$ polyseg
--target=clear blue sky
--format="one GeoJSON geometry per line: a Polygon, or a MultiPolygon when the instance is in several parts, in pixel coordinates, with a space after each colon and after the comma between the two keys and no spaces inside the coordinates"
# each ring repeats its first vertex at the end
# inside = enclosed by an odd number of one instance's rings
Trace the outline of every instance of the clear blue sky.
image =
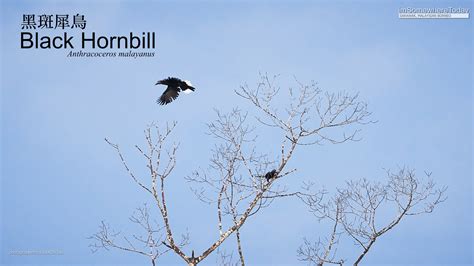
{"type": "MultiPolygon", "coordinates": [[[[331,191],[345,180],[364,177],[376,180],[384,177],[384,168],[413,167],[420,174],[427,169],[438,183],[449,186],[448,200],[430,215],[407,218],[391,233],[380,239],[366,260],[366,264],[471,264],[473,251],[472,117],[473,27],[472,20],[398,20],[398,8],[407,6],[426,7],[458,6],[472,8],[472,2],[391,1],[382,5],[375,1],[359,2],[237,2],[226,3],[208,2],[72,1],[1,1],[1,231],[1,261],[4,265],[129,264],[147,264],[143,257],[116,251],[91,253],[86,238],[96,231],[103,218],[116,228],[130,233],[127,217],[148,198],[127,176],[112,149],[103,140],[104,136],[120,143],[136,172],[145,173],[144,165],[132,148],[135,143],[143,144],[142,129],[151,122],[179,121],[175,138],[181,143],[177,168],[169,182],[170,211],[175,235],[189,230],[193,249],[203,251],[216,237],[214,208],[196,202],[182,178],[196,169],[207,165],[213,141],[207,134],[205,123],[214,118],[213,108],[228,110],[232,106],[249,107],[232,92],[242,83],[256,84],[259,71],[282,75],[283,84],[295,74],[304,83],[315,79],[323,89],[357,91],[367,101],[377,123],[364,127],[362,141],[348,144],[305,147],[298,151],[293,164],[301,172],[285,182],[298,184],[304,179],[313,179],[331,191]],[[88,30],[112,35],[155,30],[157,34],[157,56],[150,59],[72,59],[64,57],[67,51],[20,50],[19,43],[22,15],[30,13],[83,13],[86,17],[88,30]],[[165,107],[156,105],[155,100],[163,90],[154,86],[155,81],[170,74],[192,80],[198,92],[165,107]],[[10,256],[10,250],[63,250],[62,256],[10,256]]],[[[296,200],[280,201],[247,222],[243,229],[243,243],[249,265],[297,264],[296,250],[304,236],[315,240],[325,229],[296,200]]],[[[160,261],[166,264],[181,263],[175,254],[168,254],[160,261]]],[[[269,136],[265,143],[278,143],[279,138],[269,136]]],[[[212,264],[216,257],[210,257],[204,265],[212,264]]]]}

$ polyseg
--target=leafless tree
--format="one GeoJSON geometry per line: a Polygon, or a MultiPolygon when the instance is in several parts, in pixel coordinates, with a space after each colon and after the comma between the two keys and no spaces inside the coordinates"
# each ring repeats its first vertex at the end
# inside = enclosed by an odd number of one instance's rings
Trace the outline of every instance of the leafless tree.
{"type": "Polygon", "coordinates": [[[329,240],[312,243],[306,240],[298,250],[298,254],[301,260],[309,262],[314,265],[333,264],[343,265],[345,259],[335,259],[340,236],[345,235],[361,248],[361,251],[353,261],[353,265],[358,265],[370,250],[374,243],[383,235],[394,228],[404,217],[430,213],[441,203],[446,199],[445,195],[446,187],[438,187],[430,178],[431,174],[427,174],[428,180],[416,177],[414,170],[403,168],[395,173],[387,171],[388,182],[384,184],[363,179],[358,181],[348,181],[345,188],[337,190],[336,195],[327,202],[322,202],[320,198],[306,197],[304,201],[315,215],[320,219],[330,220],[333,224],[329,240]],[[386,219],[386,212],[392,210],[392,218],[386,219]],[[380,215],[381,211],[385,213],[380,215]]]}
{"type": "Polygon", "coordinates": [[[166,142],[176,124],[168,125],[163,133],[157,127],[145,129],[146,149],[135,147],[147,162],[150,182],[145,182],[134,174],[128,166],[117,144],[107,141],[117,152],[126,170],[134,182],[153,198],[155,204],[159,210],[165,233],[165,239],[162,243],[180,257],[189,265],[196,265],[205,259],[234,233],[240,265],[245,265],[244,252],[241,241],[241,228],[248,219],[270,205],[275,199],[293,196],[318,198],[320,193],[306,194],[302,191],[289,191],[284,182],[297,170],[288,165],[298,147],[327,143],[339,143],[358,140],[359,125],[371,122],[368,118],[370,114],[365,103],[359,100],[357,94],[324,92],[314,83],[304,85],[295,79],[296,87],[281,91],[275,84],[277,76],[271,78],[267,75],[261,75],[261,80],[254,89],[246,85],[235,91],[237,95],[248,101],[256,112],[253,117],[237,108],[227,113],[216,111],[218,119],[208,124],[209,133],[217,140],[210,162],[210,169],[193,171],[186,179],[192,183],[193,190],[200,200],[216,207],[216,240],[197,255],[186,255],[181,246],[176,243],[169,219],[166,197],[166,178],[171,175],[176,163],[177,144],[165,151],[166,142]],[[271,134],[279,136],[281,141],[273,146],[269,153],[257,145],[257,135],[254,130],[263,127],[268,127],[271,134]],[[280,109],[275,106],[281,106],[281,100],[285,106],[280,109]],[[251,121],[249,117],[256,118],[255,122],[251,121]]]}
{"type": "Polygon", "coordinates": [[[162,243],[164,235],[163,232],[163,228],[159,226],[157,222],[151,219],[148,207],[147,207],[145,203],[144,207],[138,208],[136,213],[132,215],[129,219],[131,222],[139,226],[146,234],[134,234],[130,236],[124,236],[119,232],[114,231],[108,223],[102,221],[99,227],[99,231],[90,237],[94,242],[91,246],[93,253],[100,249],[117,249],[142,255],[148,257],[150,260],[152,265],[156,265],[157,258],[163,254],[169,251],[162,243]]]}

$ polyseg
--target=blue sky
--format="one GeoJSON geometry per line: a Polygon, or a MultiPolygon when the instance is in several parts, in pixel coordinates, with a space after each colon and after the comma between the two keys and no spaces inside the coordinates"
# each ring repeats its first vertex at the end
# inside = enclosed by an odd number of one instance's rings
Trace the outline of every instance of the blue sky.
{"type": "MultiPolygon", "coordinates": [[[[102,140],[105,136],[120,144],[133,167],[139,173],[146,172],[132,145],[143,143],[142,129],[151,122],[179,121],[174,138],[180,142],[179,161],[169,185],[170,211],[175,235],[189,230],[193,249],[202,251],[216,238],[214,209],[196,201],[182,177],[201,167],[206,167],[214,140],[207,135],[205,123],[215,119],[213,108],[229,111],[232,106],[251,107],[232,92],[243,83],[256,84],[259,71],[282,75],[281,84],[290,84],[293,75],[303,82],[317,81],[322,88],[332,91],[360,92],[361,98],[367,101],[377,123],[363,127],[361,142],[301,148],[292,163],[300,172],[286,182],[297,184],[310,179],[333,191],[346,180],[365,177],[374,180],[384,178],[384,168],[413,167],[421,175],[424,170],[431,171],[436,182],[449,187],[448,200],[430,215],[406,218],[395,230],[378,241],[365,262],[369,264],[419,264],[460,265],[473,263],[472,104],[472,75],[473,71],[472,20],[398,20],[398,8],[407,6],[426,7],[462,6],[472,8],[472,2],[388,2],[382,5],[375,2],[308,2],[202,2],[90,1],[82,2],[52,1],[2,1],[1,12],[1,248],[1,262],[5,265],[39,264],[48,265],[82,264],[87,265],[145,264],[145,258],[117,251],[90,253],[88,236],[96,231],[101,220],[107,220],[114,228],[130,231],[127,218],[135,208],[150,199],[129,180],[114,151],[102,140]],[[156,57],[147,59],[100,59],[68,58],[63,50],[21,50],[19,40],[22,14],[82,13],[87,17],[87,30],[110,35],[154,30],[157,35],[156,57]],[[179,99],[165,108],[154,104],[162,89],[154,86],[155,81],[171,75],[190,79],[197,89],[196,93],[179,99]],[[64,251],[62,256],[10,256],[9,251],[27,249],[64,251]]],[[[248,221],[242,229],[244,248],[249,265],[297,264],[296,250],[304,237],[315,239],[328,228],[318,222],[295,200],[279,201],[248,221]]],[[[165,264],[181,264],[177,255],[168,254],[160,261],[165,264]]],[[[268,134],[263,142],[267,148],[280,141],[279,136],[268,134]]],[[[216,261],[211,256],[204,264],[209,265],[216,261]]]]}

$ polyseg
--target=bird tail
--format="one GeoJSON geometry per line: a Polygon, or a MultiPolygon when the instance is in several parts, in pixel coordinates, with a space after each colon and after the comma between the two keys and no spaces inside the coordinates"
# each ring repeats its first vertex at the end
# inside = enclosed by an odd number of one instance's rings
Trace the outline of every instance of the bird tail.
{"type": "Polygon", "coordinates": [[[189,94],[195,91],[195,88],[193,87],[189,87],[186,89],[182,91],[186,94],[189,94]]]}

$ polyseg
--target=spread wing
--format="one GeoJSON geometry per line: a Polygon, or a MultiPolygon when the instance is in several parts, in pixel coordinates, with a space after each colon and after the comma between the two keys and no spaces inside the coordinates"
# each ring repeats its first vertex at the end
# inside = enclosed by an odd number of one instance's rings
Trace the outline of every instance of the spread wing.
{"type": "Polygon", "coordinates": [[[172,86],[176,87],[180,85],[182,81],[180,79],[172,77],[168,77],[168,78],[161,80],[160,80],[154,85],[159,85],[159,84],[163,85],[172,86]]]}
{"type": "Polygon", "coordinates": [[[161,96],[157,101],[157,103],[161,105],[165,105],[171,102],[178,97],[179,93],[177,89],[172,87],[168,86],[161,96]]]}

